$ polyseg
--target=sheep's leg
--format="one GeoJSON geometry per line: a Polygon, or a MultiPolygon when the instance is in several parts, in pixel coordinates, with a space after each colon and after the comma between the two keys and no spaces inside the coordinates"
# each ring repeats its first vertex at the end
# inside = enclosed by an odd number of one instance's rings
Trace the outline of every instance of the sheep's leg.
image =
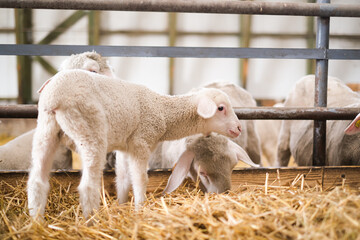
{"type": "Polygon", "coordinates": [[[130,189],[131,182],[130,181],[130,175],[128,163],[129,157],[127,154],[117,151],[116,152],[116,161],[115,165],[116,177],[116,181],[117,195],[119,203],[124,203],[128,201],[128,196],[130,189]]]}
{"type": "Polygon", "coordinates": [[[34,134],[32,150],[32,165],[30,170],[27,188],[28,196],[28,204],[30,216],[35,217],[37,214],[42,215],[44,214],[49,188],[49,174],[52,167],[54,154],[59,144],[59,140],[57,135],[60,129],[55,119],[54,115],[39,111],[38,126],[34,134]]]}
{"type": "Polygon", "coordinates": [[[98,209],[100,202],[101,178],[103,172],[103,168],[106,157],[106,150],[98,150],[96,146],[92,146],[85,143],[86,147],[80,149],[83,168],[81,180],[78,188],[80,196],[80,201],[85,218],[88,218],[89,215],[92,214],[93,210],[98,209]]]}
{"type": "Polygon", "coordinates": [[[290,128],[289,124],[286,120],[282,120],[280,132],[278,139],[277,159],[275,165],[276,166],[287,166],[289,162],[291,154],[290,149],[290,128]]]}
{"type": "Polygon", "coordinates": [[[148,181],[147,168],[147,158],[145,159],[133,158],[132,160],[128,162],[129,166],[129,171],[131,174],[131,181],[133,190],[135,207],[138,209],[141,204],[146,200],[146,189],[148,181]]]}
{"type": "Polygon", "coordinates": [[[76,145],[76,149],[81,158],[83,168],[81,180],[78,189],[80,196],[80,201],[85,218],[88,218],[94,209],[98,209],[100,202],[101,178],[106,160],[107,146],[107,128],[105,116],[102,110],[96,108],[96,104],[91,105],[91,101],[86,104],[83,104],[81,109],[78,109],[77,106],[71,108],[67,108],[65,112],[57,114],[57,120],[66,135],[70,137],[76,145]],[[90,111],[93,114],[89,114],[90,111]]]}

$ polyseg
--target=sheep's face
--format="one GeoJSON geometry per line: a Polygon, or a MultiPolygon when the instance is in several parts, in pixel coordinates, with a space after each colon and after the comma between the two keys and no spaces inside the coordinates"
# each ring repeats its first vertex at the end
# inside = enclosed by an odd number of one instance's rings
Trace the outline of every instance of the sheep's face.
{"type": "Polygon", "coordinates": [[[231,189],[231,174],[232,170],[235,166],[237,161],[233,159],[233,155],[229,155],[229,151],[227,151],[229,140],[222,136],[212,134],[207,137],[198,137],[189,145],[189,149],[194,152],[195,155],[189,172],[191,177],[195,182],[198,178],[200,181],[199,186],[201,190],[205,192],[221,193],[231,189]]]}
{"type": "Polygon", "coordinates": [[[95,52],[84,52],[84,53],[72,55],[61,64],[60,70],[79,69],[81,69],[111,77],[115,77],[112,68],[109,64],[108,61],[99,54],[95,52]]]}
{"type": "Polygon", "coordinates": [[[200,92],[198,99],[198,106],[197,111],[199,115],[205,119],[204,134],[208,134],[211,132],[215,132],[229,137],[234,138],[240,135],[241,131],[241,127],[240,122],[235,113],[230,102],[229,97],[225,93],[220,90],[216,89],[205,89],[200,92]]]}

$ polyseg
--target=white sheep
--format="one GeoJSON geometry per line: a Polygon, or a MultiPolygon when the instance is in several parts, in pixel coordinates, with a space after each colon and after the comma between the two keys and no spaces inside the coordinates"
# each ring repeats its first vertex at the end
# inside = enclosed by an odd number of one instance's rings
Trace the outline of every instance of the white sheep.
{"type": "MultiPolygon", "coordinates": [[[[34,129],[36,126],[36,120],[32,119],[4,119],[0,121],[0,134],[6,136],[19,136],[3,146],[0,146],[0,170],[26,170],[30,166],[31,158],[31,149],[33,136],[35,131],[29,129],[34,129]]],[[[59,69],[59,70],[74,69],[81,69],[97,73],[111,77],[115,76],[114,75],[112,68],[109,64],[106,59],[99,54],[93,51],[94,52],[86,52],[79,54],[74,54],[64,60],[59,69]]],[[[72,161],[71,152],[61,145],[57,151],[54,160],[53,169],[72,169],[72,161]]]]}
{"type": "Polygon", "coordinates": [[[221,193],[231,189],[231,173],[238,161],[242,161],[249,165],[256,167],[259,166],[252,162],[247,153],[237,144],[222,135],[213,133],[207,136],[200,134],[190,136],[179,140],[160,142],[151,156],[149,162],[149,168],[173,168],[172,173],[168,180],[168,184],[164,190],[165,193],[169,193],[176,189],[183,181],[186,177],[190,177],[194,181],[200,179],[199,186],[202,191],[207,192],[221,193]]]}
{"type": "MultiPolygon", "coordinates": [[[[289,161],[290,155],[293,155],[296,163],[301,166],[312,166],[313,138],[313,121],[309,120],[283,120],[278,141],[278,154],[277,165],[282,166],[287,166],[289,161]]],[[[345,135],[344,130],[350,121],[337,120],[327,121],[326,140],[326,161],[325,165],[333,166],[346,165],[360,165],[360,135],[345,135]]],[[[360,107],[360,96],[349,88],[337,78],[332,77],[328,77],[328,96],[327,107],[353,107],[357,108],[360,107]]],[[[314,93],[315,79],[314,75],[309,75],[304,77],[297,82],[295,87],[288,95],[284,103],[285,107],[314,107],[314,93]]]]}
{"type": "MultiPolygon", "coordinates": [[[[271,167],[276,165],[278,138],[281,126],[281,120],[276,120],[268,119],[270,120],[265,119],[267,120],[256,120],[255,123],[260,139],[262,155],[263,155],[262,162],[263,166],[269,166],[271,167]]],[[[273,106],[274,107],[283,107],[283,103],[278,103],[273,106]]]]}
{"type": "MultiPolygon", "coordinates": [[[[199,135],[187,137],[176,141],[167,141],[159,144],[150,158],[149,163],[149,168],[171,168],[177,163],[169,180],[165,192],[170,192],[177,188],[188,175],[193,181],[197,179],[198,172],[200,169],[200,186],[203,191],[220,193],[230,189],[231,185],[231,171],[239,160],[243,161],[252,166],[258,166],[253,163],[243,148],[254,158],[256,162],[260,163],[260,143],[256,128],[253,120],[241,120],[242,130],[242,134],[232,141],[222,136],[214,134],[207,136],[199,135]],[[194,157],[190,159],[185,159],[189,154],[182,155],[186,151],[191,152],[194,157]]],[[[216,82],[203,87],[208,88],[216,88],[225,92],[229,96],[232,107],[243,107],[247,106],[252,107],[256,106],[256,102],[248,92],[235,84],[216,82]]]]}
{"type": "MultiPolygon", "coordinates": [[[[0,170],[28,170],[30,166],[31,161],[31,157],[32,141],[35,130],[35,128],[25,133],[10,141],[4,145],[0,146],[0,170]]],[[[53,169],[72,169],[72,160],[71,151],[70,151],[64,147],[59,147],[56,151],[54,155],[54,160],[53,169]]]]}
{"type": "MultiPolygon", "coordinates": [[[[42,91],[38,106],[39,111],[38,122],[33,142],[32,159],[32,167],[30,171],[28,183],[28,205],[31,217],[44,213],[49,185],[49,174],[52,162],[52,156],[60,141],[71,148],[75,148],[82,158],[83,172],[79,187],[80,199],[84,216],[88,217],[91,212],[99,207],[101,176],[107,153],[116,150],[127,152],[130,158],[127,162],[130,171],[136,207],[145,200],[147,180],[147,162],[152,151],[160,141],[173,140],[198,133],[208,134],[215,132],[231,137],[237,137],[241,132],[240,123],[233,110],[227,95],[218,89],[205,89],[194,94],[174,96],[162,95],[154,92],[143,86],[81,70],[66,70],[55,75],[42,91]],[[59,137],[60,132],[64,133],[59,137]]],[[[120,200],[127,198],[128,190],[120,188],[123,174],[117,167],[116,172],[117,176],[118,196],[120,200]]]]}

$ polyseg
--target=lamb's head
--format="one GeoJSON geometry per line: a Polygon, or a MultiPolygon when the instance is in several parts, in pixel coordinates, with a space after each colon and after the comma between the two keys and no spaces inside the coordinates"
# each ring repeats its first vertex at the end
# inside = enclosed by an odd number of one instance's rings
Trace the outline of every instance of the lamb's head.
{"type": "Polygon", "coordinates": [[[196,92],[197,112],[205,121],[203,133],[207,135],[211,132],[215,132],[228,137],[234,138],[240,135],[241,131],[241,127],[240,122],[235,113],[230,102],[228,95],[222,91],[218,89],[210,88],[205,88],[207,89],[202,89],[196,92]]]}
{"type": "Polygon", "coordinates": [[[199,178],[200,181],[199,186],[202,191],[207,192],[221,193],[231,189],[231,176],[232,170],[239,160],[240,160],[252,166],[259,166],[252,162],[248,155],[240,146],[223,136],[217,134],[213,134],[206,136],[199,134],[187,138],[186,145],[186,149],[180,157],[174,168],[164,192],[169,193],[176,189],[182,183],[186,176],[190,177],[195,181],[199,178]]]}
{"type": "Polygon", "coordinates": [[[355,118],[348,126],[344,131],[345,131],[345,134],[350,135],[356,134],[360,132],[360,112],[355,118]]]}
{"type": "Polygon", "coordinates": [[[108,61],[99,54],[93,51],[91,52],[86,52],[78,54],[73,54],[62,63],[59,69],[60,71],[62,70],[75,69],[81,69],[86,70],[92,72],[94,72],[111,77],[115,77],[112,67],[109,65],[108,61]]]}

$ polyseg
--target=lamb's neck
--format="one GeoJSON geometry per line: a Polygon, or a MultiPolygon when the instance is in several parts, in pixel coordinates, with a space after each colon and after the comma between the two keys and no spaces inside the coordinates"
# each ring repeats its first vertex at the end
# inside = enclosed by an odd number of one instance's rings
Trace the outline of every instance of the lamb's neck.
{"type": "Polygon", "coordinates": [[[167,99],[165,108],[167,112],[166,113],[166,123],[167,129],[164,135],[162,136],[161,141],[178,139],[199,133],[203,133],[204,131],[205,120],[200,117],[197,113],[197,108],[196,103],[194,100],[194,96],[190,95],[184,95],[182,96],[172,96],[167,99]]]}

